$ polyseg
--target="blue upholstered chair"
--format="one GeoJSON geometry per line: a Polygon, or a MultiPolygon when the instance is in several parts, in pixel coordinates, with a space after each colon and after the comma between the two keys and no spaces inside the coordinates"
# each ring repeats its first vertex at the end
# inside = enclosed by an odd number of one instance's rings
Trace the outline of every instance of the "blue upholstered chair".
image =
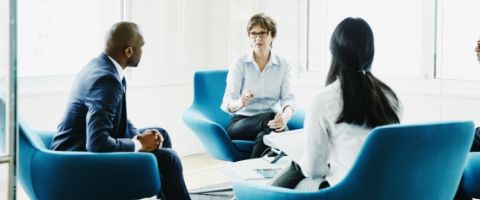
{"type": "Polygon", "coordinates": [[[19,127],[19,158],[18,162],[19,178],[20,182],[28,195],[32,200],[55,200],[76,199],[80,200],[91,199],[137,199],[154,196],[160,191],[160,178],[157,167],[157,163],[154,155],[147,153],[120,152],[116,153],[65,152],[48,150],[54,133],[55,132],[33,130],[20,120],[19,127]]]}
{"type": "Polygon", "coordinates": [[[480,152],[472,152],[474,153],[470,153],[464,170],[463,179],[463,189],[467,196],[478,199],[480,199],[480,152]]]}
{"type": "MultiPolygon", "coordinates": [[[[194,76],[194,98],[193,103],[190,108],[183,113],[183,119],[186,124],[198,137],[206,149],[207,153],[216,159],[228,161],[237,161],[249,158],[253,147],[253,141],[237,140],[231,140],[227,133],[226,129],[231,118],[231,116],[220,109],[226,85],[227,70],[213,70],[211,71],[197,71],[194,76]]],[[[287,125],[290,130],[298,129],[303,127],[304,114],[302,110],[297,109],[294,115],[287,125]]]]}
{"type": "Polygon", "coordinates": [[[473,138],[474,128],[473,122],[447,122],[416,125],[392,125],[375,128],[370,133],[356,161],[351,170],[341,182],[331,187],[313,192],[304,192],[288,189],[242,182],[234,182],[234,192],[238,200],[262,200],[266,199],[285,200],[295,200],[299,199],[306,200],[312,199],[339,200],[361,199],[376,200],[408,200],[412,199],[451,200],[456,192],[473,138]]]}

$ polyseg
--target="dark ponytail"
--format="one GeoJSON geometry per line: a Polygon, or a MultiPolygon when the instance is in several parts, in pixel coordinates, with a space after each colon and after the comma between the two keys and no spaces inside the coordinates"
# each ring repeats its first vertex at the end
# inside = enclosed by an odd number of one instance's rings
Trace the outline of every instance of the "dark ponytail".
{"type": "Polygon", "coordinates": [[[374,42],[373,33],[367,22],[360,18],[345,18],[336,28],[332,35],[330,43],[330,50],[332,54],[332,60],[326,83],[328,85],[338,79],[339,79],[342,90],[343,104],[343,109],[336,123],[342,123],[342,122],[370,127],[375,127],[381,125],[396,123],[400,122],[398,115],[399,103],[398,99],[393,90],[373,75],[370,71],[374,55],[374,42]]]}

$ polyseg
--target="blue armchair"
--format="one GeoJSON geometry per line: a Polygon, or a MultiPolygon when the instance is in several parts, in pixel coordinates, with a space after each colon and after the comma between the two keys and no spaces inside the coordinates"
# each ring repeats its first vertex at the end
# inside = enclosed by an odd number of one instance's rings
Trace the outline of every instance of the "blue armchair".
{"type": "Polygon", "coordinates": [[[331,187],[313,192],[304,192],[288,189],[242,182],[234,182],[234,190],[237,200],[261,200],[265,199],[288,200],[300,199],[304,200],[313,199],[343,200],[356,199],[381,200],[385,199],[396,200],[422,199],[443,200],[451,200],[455,194],[460,180],[469,149],[473,139],[474,127],[473,122],[451,122],[414,125],[390,125],[376,128],[371,131],[356,161],[351,170],[341,182],[331,187]]]}
{"type": "Polygon", "coordinates": [[[472,198],[480,199],[480,152],[473,152],[469,154],[468,160],[465,167],[463,177],[463,189],[466,195],[472,198]]]}
{"type": "Polygon", "coordinates": [[[20,120],[19,127],[19,157],[18,162],[19,180],[29,196],[32,200],[41,200],[45,199],[52,200],[77,199],[81,200],[88,199],[137,199],[156,195],[160,190],[160,178],[157,167],[157,163],[154,155],[147,153],[135,153],[131,152],[107,153],[73,152],[53,151],[48,149],[53,136],[54,132],[32,130],[25,123],[20,120]]]}
{"type": "MultiPolygon", "coordinates": [[[[226,85],[227,70],[214,70],[210,71],[196,71],[194,77],[194,98],[193,103],[190,108],[183,113],[183,119],[186,124],[199,138],[209,155],[220,160],[231,161],[237,161],[249,158],[253,147],[253,141],[237,140],[231,140],[226,130],[231,116],[220,109],[226,85]]],[[[304,114],[302,110],[297,109],[294,115],[287,125],[291,131],[292,130],[303,128],[304,114]]]]}

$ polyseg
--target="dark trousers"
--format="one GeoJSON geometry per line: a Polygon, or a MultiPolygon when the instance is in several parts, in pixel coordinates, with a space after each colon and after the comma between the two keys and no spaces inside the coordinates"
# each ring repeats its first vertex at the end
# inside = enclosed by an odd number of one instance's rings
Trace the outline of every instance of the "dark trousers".
{"type": "Polygon", "coordinates": [[[251,158],[257,158],[262,156],[267,148],[267,147],[263,142],[263,136],[269,134],[273,129],[269,128],[267,124],[270,120],[274,119],[276,113],[272,112],[263,113],[251,116],[235,115],[232,119],[228,127],[227,131],[229,135],[232,140],[250,140],[255,142],[251,155],[251,158]]]}
{"type": "Polygon", "coordinates": [[[282,174],[279,174],[280,177],[276,178],[275,182],[270,183],[274,186],[276,186],[286,188],[294,189],[299,182],[303,179],[306,178],[301,171],[300,167],[292,161],[291,164],[288,168],[286,172],[282,174]]]}
{"type": "MultiPolygon", "coordinates": [[[[279,174],[280,177],[276,177],[276,180],[271,183],[272,186],[274,186],[293,189],[297,186],[299,182],[306,178],[301,171],[300,167],[295,163],[291,161],[291,165],[288,168],[283,174],[279,174]]],[[[322,181],[318,187],[318,189],[322,189],[325,188],[330,187],[329,183],[326,181],[322,181]]]]}
{"type": "MultiPolygon", "coordinates": [[[[475,131],[475,134],[473,143],[471,147],[470,152],[480,152],[480,127],[477,127],[475,131]]],[[[454,200],[471,200],[472,198],[465,194],[463,190],[463,176],[462,179],[455,195],[454,200]]]]}
{"type": "Polygon", "coordinates": [[[157,195],[158,199],[163,197],[168,200],[190,200],[190,197],[184,181],[182,165],[180,159],[174,150],[172,150],[172,145],[171,140],[167,131],[162,128],[158,128],[149,128],[140,130],[141,134],[144,130],[151,129],[155,129],[159,131],[162,135],[164,139],[163,143],[162,148],[153,151],[152,153],[155,155],[159,169],[159,172],[161,176],[161,193],[157,195]]]}

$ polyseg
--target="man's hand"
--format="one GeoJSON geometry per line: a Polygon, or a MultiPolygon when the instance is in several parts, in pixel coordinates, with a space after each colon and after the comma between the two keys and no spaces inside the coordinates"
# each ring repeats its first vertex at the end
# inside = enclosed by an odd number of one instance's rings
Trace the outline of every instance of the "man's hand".
{"type": "Polygon", "coordinates": [[[157,130],[153,129],[148,129],[150,130],[147,130],[137,136],[137,140],[139,140],[142,146],[141,145],[140,151],[152,151],[161,147],[163,143],[163,137],[157,130]]]}

